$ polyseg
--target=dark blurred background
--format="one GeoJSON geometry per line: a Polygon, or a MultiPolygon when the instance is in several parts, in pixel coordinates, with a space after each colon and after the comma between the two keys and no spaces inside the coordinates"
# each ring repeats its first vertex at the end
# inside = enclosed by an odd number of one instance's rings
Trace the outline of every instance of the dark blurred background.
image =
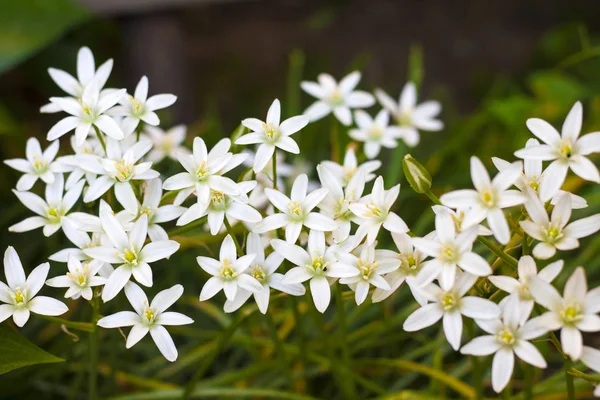
{"type": "MultiPolygon", "coordinates": [[[[61,117],[38,113],[49,97],[63,94],[46,73],[50,65],[74,73],[78,48],[89,45],[98,64],[111,57],[116,61],[108,86],[133,89],[142,75],[150,77],[150,94],[175,93],[178,103],[160,115],[163,128],[183,122],[189,126],[187,143],[200,134],[210,143],[231,134],[243,118],[253,116],[263,118],[274,97],[282,100],[284,118],[302,112],[313,100],[299,90],[300,80],[315,80],[319,72],[328,72],[338,78],[358,68],[364,75],[359,87],[368,91],[380,86],[396,99],[407,78],[417,82],[420,98],[441,100],[446,127],[442,132],[422,134],[422,144],[410,151],[432,171],[435,193],[469,185],[468,160],[473,153],[481,157],[492,172],[491,155],[513,160],[512,153],[530,137],[524,120],[537,115],[559,127],[576,99],[584,102],[584,133],[600,129],[600,0],[456,0],[252,1],[182,0],[0,0],[0,159],[23,157],[28,136],[38,136],[46,147],[45,133],[61,117]]],[[[0,186],[0,250],[15,244],[28,271],[66,244],[60,233],[46,240],[39,230],[24,234],[7,233],[7,227],[32,214],[11,193],[20,174],[2,164],[0,186]]],[[[425,211],[430,204],[410,190],[401,176],[400,162],[406,148],[382,153],[387,186],[396,181],[404,183],[397,210],[418,236],[432,228],[433,213],[425,211]]],[[[174,256],[169,263],[187,268],[161,270],[163,282],[150,290],[153,294],[185,276],[199,277],[185,282],[191,315],[198,310],[197,294],[203,282],[193,259],[197,250],[174,256]]],[[[71,339],[43,321],[30,324],[25,334],[56,354],[74,360],[85,355],[85,347],[71,348],[71,339]]],[[[51,387],[51,382],[64,382],[65,377],[83,379],[69,367],[64,370],[42,371],[35,377],[37,391],[24,396],[17,387],[11,390],[25,400],[46,392],[45,398],[65,398],[66,389],[72,399],[80,384],[51,387]]],[[[321,139],[329,135],[331,118],[310,125],[298,135],[302,156],[313,165],[329,156],[328,145],[321,139]]],[[[589,278],[596,287],[600,273],[597,254],[600,244],[598,237],[582,239],[582,251],[573,254],[567,265],[587,265],[589,278]]],[[[600,211],[600,192],[596,186],[571,177],[565,185],[587,198],[590,208],[576,212],[576,218],[600,211]]],[[[163,361],[157,357],[151,365],[129,371],[144,376],[158,376],[172,382],[186,381],[186,375],[179,372],[187,363],[161,373],[163,361]]],[[[125,353],[122,360],[137,361],[157,356],[153,343],[138,344],[149,352],[142,357],[136,352],[125,353]]],[[[366,322],[360,318],[381,318],[380,305],[355,313],[357,327],[366,322]]],[[[111,350],[111,359],[103,366],[105,375],[114,374],[122,357],[111,350]]],[[[395,326],[391,321],[383,343],[398,341],[401,321],[395,326]]],[[[181,354],[194,349],[195,341],[178,338],[181,354]]],[[[3,376],[0,382],[28,378],[26,370],[3,376]]],[[[243,361],[226,359],[229,364],[215,364],[214,371],[237,367],[243,361]]],[[[417,378],[404,377],[388,387],[410,387],[417,378]]],[[[336,392],[336,387],[312,382],[323,394],[336,392]]],[[[180,171],[178,164],[161,164],[162,173],[180,171]]],[[[117,379],[104,389],[117,392],[122,383],[117,379]]],[[[121,352],[121,337],[106,333],[121,352]]],[[[402,351],[383,349],[384,355],[403,357],[402,351]]],[[[86,319],[82,305],[74,319],[86,319]]],[[[204,328],[214,328],[214,320],[198,325],[204,328]]],[[[213,315],[221,311],[207,304],[213,315]]],[[[63,153],[69,147],[63,138],[63,153]]]]}

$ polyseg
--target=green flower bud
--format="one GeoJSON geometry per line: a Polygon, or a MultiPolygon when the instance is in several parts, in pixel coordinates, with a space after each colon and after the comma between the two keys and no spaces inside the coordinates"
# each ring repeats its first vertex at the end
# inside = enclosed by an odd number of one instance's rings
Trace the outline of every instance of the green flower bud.
{"type": "Polygon", "coordinates": [[[424,166],[409,154],[404,157],[402,165],[404,173],[410,185],[416,193],[426,193],[430,189],[432,184],[432,180],[431,176],[424,166]]]}

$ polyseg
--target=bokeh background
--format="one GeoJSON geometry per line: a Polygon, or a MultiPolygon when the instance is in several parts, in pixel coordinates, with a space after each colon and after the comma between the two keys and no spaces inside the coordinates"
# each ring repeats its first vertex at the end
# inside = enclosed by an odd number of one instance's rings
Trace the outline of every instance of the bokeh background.
{"type": "MultiPolygon", "coordinates": [[[[576,99],[584,102],[584,132],[600,130],[600,1],[437,0],[271,1],[163,0],[3,0],[0,4],[0,158],[23,157],[27,137],[36,136],[44,143],[47,130],[58,120],[57,115],[41,115],[38,108],[61,91],[46,74],[50,65],[74,73],[78,48],[90,46],[98,63],[113,57],[116,63],[107,86],[133,88],[142,75],[149,76],[151,93],[175,93],[179,101],[160,116],[164,129],[179,123],[188,124],[188,145],[199,134],[210,144],[232,133],[244,117],[263,116],[274,97],[282,100],[284,117],[298,114],[313,101],[298,88],[301,80],[314,80],[321,71],[339,78],[355,69],[363,72],[361,89],[383,88],[395,98],[408,78],[418,83],[420,98],[441,100],[446,130],[422,134],[421,145],[409,151],[426,165],[434,179],[434,193],[469,185],[468,160],[473,153],[481,157],[492,172],[491,155],[513,160],[512,153],[530,137],[524,122],[528,117],[539,116],[559,126],[576,99]]],[[[126,353],[122,336],[115,330],[101,332],[99,399],[120,394],[123,399],[179,398],[179,390],[198,370],[202,370],[202,397],[263,398],[244,389],[256,388],[302,393],[318,398],[345,398],[334,370],[340,366],[334,338],[339,331],[333,305],[322,322],[309,315],[309,296],[296,303],[284,299],[271,305],[272,320],[253,312],[217,354],[219,334],[238,318],[221,313],[221,297],[202,305],[196,299],[205,278],[193,257],[213,251],[218,241],[197,230],[182,235],[185,250],[155,268],[156,282],[151,294],[183,280],[186,291],[179,309],[197,320],[192,327],[174,329],[181,359],[168,366],[148,338],[126,353]]],[[[356,359],[399,359],[440,367],[454,378],[472,383],[474,366],[468,358],[455,355],[434,328],[407,336],[401,329],[402,321],[416,307],[405,287],[383,304],[357,306],[346,300],[348,335],[353,362],[345,371],[365,380],[357,385],[360,399],[394,394],[398,399],[459,398],[456,390],[404,366],[362,363],[356,359]]],[[[17,370],[0,376],[0,399],[87,399],[87,335],[34,317],[23,331],[28,339],[68,362],[17,370]]],[[[0,186],[0,249],[12,244],[20,254],[28,271],[67,244],[61,233],[45,239],[39,230],[24,234],[8,233],[7,228],[30,214],[11,193],[19,174],[2,164],[0,186]]],[[[433,229],[429,200],[412,192],[401,174],[401,156],[410,150],[401,145],[398,150],[384,152],[382,172],[388,184],[398,181],[404,184],[396,210],[419,236],[433,229]]],[[[329,118],[309,126],[297,136],[303,155],[288,161],[309,168],[329,156],[328,136],[333,122],[329,118]]],[[[594,287],[600,282],[600,237],[584,239],[580,250],[570,253],[559,287],[575,265],[584,265],[594,287]]],[[[551,355],[551,367],[540,376],[533,392],[541,399],[562,399],[564,390],[559,373],[560,359],[551,355]]],[[[577,217],[600,212],[600,191],[597,186],[571,177],[566,184],[587,198],[590,208],[574,212],[577,217]]],[[[69,302],[71,320],[89,321],[90,307],[81,302],[69,302]]],[[[167,174],[180,170],[175,163],[163,162],[158,169],[167,174]]],[[[525,373],[518,365],[513,390],[518,393],[525,373]]],[[[105,313],[125,308],[126,300],[120,297],[105,313]]],[[[588,396],[592,386],[580,383],[582,397],[588,396]]],[[[489,396],[489,377],[482,378],[489,396]]],[[[489,371],[489,360],[479,367],[489,371]]],[[[600,344],[593,336],[588,342],[600,344]]]]}

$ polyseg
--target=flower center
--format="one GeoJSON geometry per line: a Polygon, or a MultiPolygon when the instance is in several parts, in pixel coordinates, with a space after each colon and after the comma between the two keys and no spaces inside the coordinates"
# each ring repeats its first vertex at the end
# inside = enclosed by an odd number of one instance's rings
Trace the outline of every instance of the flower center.
{"type": "Polygon", "coordinates": [[[456,263],[459,259],[460,256],[460,252],[456,245],[451,244],[447,244],[449,245],[443,245],[439,255],[438,258],[439,258],[445,262],[451,264],[456,263]]]}
{"type": "Polygon", "coordinates": [[[153,308],[149,307],[146,303],[144,310],[144,317],[146,320],[148,324],[153,324],[155,320],[156,316],[156,312],[153,308]]]}
{"type": "Polygon", "coordinates": [[[267,277],[267,275],[261,265],[256,264],[250,271],[250,275],[254,277],[256,279],[261,283],[265,281],[267,277]]]}
{"type": "Polygon", "coordinates": [[[138,115],[142,114],[143,110],[143,106],[142,102],[138,99],[134,98],[133,96],[129,96],[129,100],[132,108],[132,112],[134,115],[138,115]]]}
{"type": "Polygon", "coordinates": [[[370,128],[369,133],[369,138],[374,141],[376,141],[380,140],[383,135],[384,131],[384,130],[379,127],[375,126],[374,126],[370,128]]]}
{"type": "Polygon", "coordinates": [[[25,295],[20,287],[16,287],[15,292],[14,290],[13,298],[16,304],[16,305],[20,305],[24,303],[25,301],[25,295]]]}
{"type": "Polygon", "coordinates": [[[269,123],[270,124],[263,123],[263,129],[268,140],[273,142],[274,141],[279,138],[280,134],[279,128],[277,125],[269,123]]]}
{"type": "Polygon", "coordinates": [[[137,266],[138,262],[138,257],[135,251],[129,249],[125,249],[123,253],[122,259],[128,264],[132,266],[137,266]]]}
{"type": "Polygon", "coordinates": [[[314,273],[318,275],[322,275],[327,272],[329,262],[324,261],[323,257],[321,256],[312,259],[312,264],[305,266],[315,272],[314,273]]]}
{"type": "Polygon", "coordinates": [[[536,192],[538,192],[540,182],[539,182],[538,178],[535,175],[530,178],[529,183],[530,188],[534,190],[536,192]]]}
{"type": "Polygon", "coordinates": [[[140,209],[139,216],[141,216],[145,214],[148,218],[148,221],[150,221],[153,214],[153,210],[148,206],[147,206],[140,209]]]}
{"type": "Polygon", "coordinates": [[[564,323],[567,324],[572,325],[580,321],[583,317],[581,314],[582,310],[580,304],[574,304],[567,307],[561,311],[561,317],[564,323]]]}
{"type": "Polygon", "coordinates": [[[33,163],[33,167],[38,174],[42,174],[47,171],[48,168],[47,163],[40,155],[36,155],[32,158],[34,159],[33,163]]]}
{"type": "Polygon", "coordinates": [[[297,200],[295,200],[288,203],[288,211],[289,209],[291,215],[294,216],[298,217],[302,216],[303,211],[301,203],[297,200]]]}
{"type": "Polygon", "coordinates": [[[456,307],[457,303],[455,298],[453,294],[449,293],[445,294],[444,294],[441,300],[441,304],[444,310],[446,311],[450,311],[456,307]]]}
{"type": "Polygon", "coordinates": [[[200,180],[201,181],[205,179],[209,176],[210,172],[210,171],[208,167],[205,162],[206,161],[202,161],[198,167],[196,174],[199,181],[200,180]]]}
{"type": "Polygon", "coordinates": [[[411,125],[412,119],[410,113],[406,112],[402,112],[396,117],[398,125],[403,126],[407,126],[411,125]]]}
{"type": "Polygon", "coordinates": [[[76,274],[73,274],[69,272],[65,275],[69,278],[74,282],[81,287],[83,287],[87,286],[87,276],[89,268],[88,264],[85,264],[80,272],[79,268],[76,268],[75,273],[76,274]]]}
{"type": "Polygon", "coordinates": [[[507,345],[513,345],[515,341],[515,338],[512,332],[508,331],[510,330],[502,329],[504,330],[499,331],[496,336],[497,340],[502,344],[507,345]]]}
{"type": "Polygon", "coordinates": [[[344,105],[344,99],[341,93],[338,89],[337,89],[333,91],[329,97],[329,104],[334,107],[344,105]]]}
{"type": "Polygon", "coordinates": [[[375,204],[373,200],[370,201],[370,202],[366,204],[366,206],[369,211],[366,216],[367,217],[373,217],[383,219],[388,215],[385,211],[375,204]]]}
{"type": "Polygon", "coordinates": [[[353,177],[357,170],[357,168],[355,167],[348,167],[344,166],[343,169],[344,186],[345,185],[347,185],[352,177],[353,177]]]}
{"type": "Polygon", "coordinates": [[[364,262],[360,259],[358,259],[358,267],[360,270],[363,280],[367,280],[372,276],[373,272],[377,269],[378,265],[378,263],[373,262],[375,263],[364,262]]]}
{"type": "Polygon", "coordinates": [[[132,176],[133,170],[133,163],[129,162],[122,158],[120,162],[114,161],[114,165],[117,172],[116,177],[119,181],[124,182],[130,180],[132,176]]]}
{"type": "Polygon", "coordinates": [[[462,223],[464,219],[465,214],[464,211],[458,211],[455,213],[450,213],[455,226],[457,232],[460,232],[462,228],[462,223]]]}
{"type": "Polygon", "coordinates": [[[220,272],[222,277],[226,280],[230,280],[235,277],[235,273],[233,269],[233,267],[229,260],[226,257],[222,262],[222,264],[220,272]]]}
{"type": "Polygon", "coordinates": [[[497,201],[497,197],[493,190],[490,188],[480,192],[480,199],[483,205],[488,208],[492,208],[495,207],[497,201]]]}
{"type": "Polygon", "coordinates": [[[47,218],[49,222],[55,224],[60,223],[61,219],[62,216],[59,208],[51,205],[47,211],[47,218]]]}
{"type": "Polygon", "coordinates": [[[572,142],[569,137],[566,139],[562,139],[559,144],[559,155],[563,158],[567,159],[571,157],[573,154],[573,147],[572,142]]]}
{"type": "Polygon", "coordinates": [[[561,239],[563,235],[562,234],[562,230],[558,227],[556,227],[552,225],[551,225],[547,228],[546,233],[547,241],[551,243],[553,243],[561,239]]]}
{"type": "Polygon", "coordinates": [[[211,204],[212,208],[217,209],[224,209],[226,205],[226,195],[222,192],[214,190],[211,189],[210,194],[211,192],[211,204]]]}

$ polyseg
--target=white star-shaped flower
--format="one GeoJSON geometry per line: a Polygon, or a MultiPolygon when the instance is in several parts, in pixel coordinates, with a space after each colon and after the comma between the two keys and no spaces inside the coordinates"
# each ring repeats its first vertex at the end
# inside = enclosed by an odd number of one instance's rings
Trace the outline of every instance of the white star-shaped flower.
{"type": "Polygon", "coordinates": [[[49,263],[43,263],[37,267],[26,277],[21,261],[15,249],[10,245],[5,252],[4,257],[4,270],[8,286],[0,281],[0,302],[5,303],[0,305],[0,323],[12,316],[15,324],[20,327],[24,326],[28,320],[31,312],[36,314],[54,316],[60,315],[68,311],[67,305],[53,298],[44,296],[36,296],[43,286],[50,267],[49,263]]]}
{"type": "Polygon", "coordinates": [[[26,159],[11,159],[3,161],[5,164],[18,171],[24,173],[18,181],[16,187],[17,191],[29,191],[34,185],[38,179],[42,179],[46,184],[50,184],[54,182],[54,173],[61,172],[65,172],[65,168],[54,160],[59,149],[59,142],[55,141],[44,151],[42,152],[40,144],[37,138],[31,138],[27,139],[26,150],[26,159]]]}
{"type": "Polygon", "coordinates": [[[304,115],[309,117],[311,122],[321,119],[332,112],[341,123],[347,126],[351,125],[352,121],[351,109],[358,108],[366,108],[370,107],[375,103],[375,99],[370,93],[363,91],[355,90],[361,78],[360,72],[355,71],[345,77],[338,83],[331,75],[323,73],[318,76],[318,82],[301,81],[301,87],[304,91],[318,100],[305,110],[304,115]]]}
{"type": "Polygon", "coordinates": [[[67,298],[78,299],[80,296],[89,301],[93,296],[93,287],[102,285],[106,283],[106,278],[96,275],[103,267],[104,263],[98,260],[94,260],[83,264],[73,256],[70,256],[67,263],[68,271],[65,275],[55,277],[47,280],[46,285],[53,287],[66,287],[68,289],[64,297],[67,298]]]}
{"type": "Polygon", "coordinates": [[[574,105],[564,121],[560,135],[554,127],[544,120],[537,118],[528,119],[526,124],[530,131],[545,144],[528,147],[515,152],[515,156],[528,160],[552,161],[545,171],[546,178],[540,183],[539,190],[540,199],[545,202],[551,199],[564,182],[569,168],[577,175],[586,180],[600,183],[600,175],[596,166],[585,156],[600,152],[600,132],[596,132],[580,137],[582,122],[582,104],[578,101],[574,105]]]}
{"type": "Polygon", "coordinates": [[[387,110],[381,110],[373,119],[369,114],[362,110],[355,111],[355,119],[358,129],[351,129],[348,133],[351,138],[360,142],[364,142],[364,152],[368,159],[372,159],[378,156],[382,147],[389,148],[393,148],[397,147],[397,143],[396,139],[402,137],[403,133],[399,127],[393,126],[389,126],[389,114],[387,110]]]}
{"type": "Polygon", "coordinates": [[[148,125],[143,129],[153,143],[153,147],[146,157],[147,160],[156,163],[160,162],[166,157],[176,161],[179,153],[190,154],[189,150],[183,146],[187,129],[185,125],[177,125],[165,131],[158,127],[148,125]]]}
{"type": "Polygon", "coordinates": [[[420,142],[419,130],[428,131],[440,131],[444,126],[442,122],[435,118],[440,112],[441,107],[439,102],[435,101],[428,101],[421,104],[417,105],[417,91],[414,83],[408,82],[404,87],[400,95],[398,102],[395,101],[381,89],[376,90],[375,95],[382,106],[391,113],[400,128],[399,137],[403,138],[407,145],[414,147],[420,142]]]}
{"type": "Polygon", "coordinates": [[[347,148],[342,165],[332,161],[326,160],[321,162],[322,165],[329,169],[344,188],[349,183],[353,176],[360,172],[364,173],[365,182],[369,182],[374,179],[375,179],[376,175],[372,173],[381,167],[381,161],[377,160],[373,160],[367,161],[359,165],[353,148],[347,148]]]}
{"type": "Polygon", "coordinates": [[[183,293],[183,286],[177,285],[158,293],[150,303],[146,295],[138,285],[130,282],[125,288],[125,293],[135,312],[129,311],[122,311],[102,318],[97,322],[98,326],[105,328],[116,328],[132,326],[126,342],[126,348],[131,348],[149,333],[161,353],[167,360],[172,362],[176,360],[178,356],[177,349],[170,335],[164,326],[175,326],[191,324],[193,320],[182,313],[165,311],[178,300],[183,293]]]}
{"type": "Polygon", "coordinates": [[[235,143],[239,145],[260,144],[254,157],[253,169],[256,173],[261,172],[272,158],[276,148],[295,154],[299,154],[300,150],[297,144],[290,136],[305,127],[309,123],[309,119],[306,115],[295,116],[280,122],[281,116],[281,108],[279,100],[275,99],[268,111],[265,122],[255,118],[250,118],[242,120],[243,125],[253,132],[242,136],[237,139],[235,143]]]}

